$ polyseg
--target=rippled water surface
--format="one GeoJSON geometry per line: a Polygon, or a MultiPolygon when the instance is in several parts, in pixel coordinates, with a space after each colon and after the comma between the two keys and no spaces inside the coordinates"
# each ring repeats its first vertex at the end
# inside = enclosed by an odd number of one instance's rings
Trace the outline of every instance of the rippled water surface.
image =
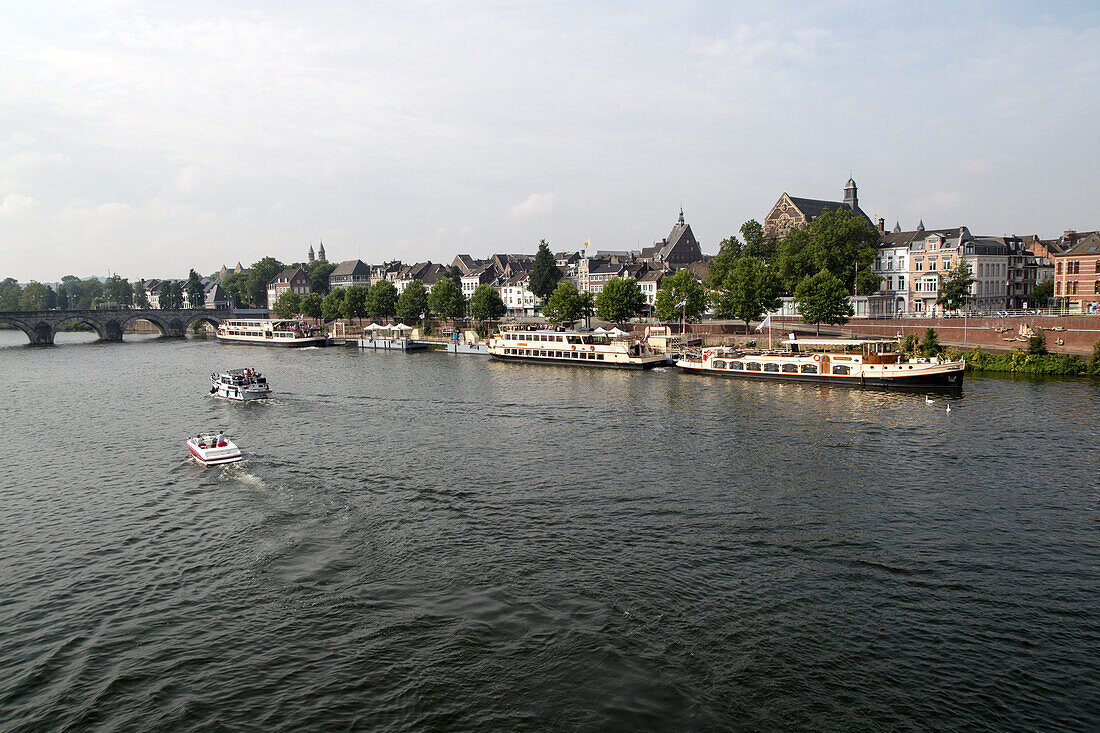
{"type": "Polygon", "coordinates": [[[84,334],[61,334],[56,348],[28,348],[21,333],[0,332],[0,421],[7,449],[0,485],[0,729],[588,730],[593,729],[1093,729],[1100,727],[1100,381],[969,378],[963,393],[925,405],[924,395],[714,379],[667,370],[629,373],[494,363],[479,357],[326,349],[294,352],[225,346],[208,341],[129,338],[125,344],[92,343],[84,334]],[[277,397],[261,403],[235,404],[206,395],[211,370],[253,364],[269,376],[277,397]],[[184,439],[200,430],[226,428],[249,459],[232,467],[202,468],[188,461],[184,439]]]}

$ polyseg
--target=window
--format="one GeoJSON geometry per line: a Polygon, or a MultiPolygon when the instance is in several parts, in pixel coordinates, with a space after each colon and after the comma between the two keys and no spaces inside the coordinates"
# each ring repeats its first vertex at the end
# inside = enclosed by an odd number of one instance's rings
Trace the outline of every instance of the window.
{"type": "Polygon", "coordinates": [[[787,373],[798,373],[798,364],[784,364],[782,367],[782,372],[787,373]]]}
{"type": "Polygon", "coordinates": [[[1063,262],[1059,261],[1056,264],[1056,274],[1062,274],[1062,263],[1063,262]]]}
{"type": "Polygon", "coordinates": [[[726,369],[726,362],[722,360],[715,360],[713,363],[713,368],[718,369],[726,369]]]}
{"type": "Polygon", "coordinates": [[[850,368],[845,365],[834,365],[832,368],[832,373],[838,375],[848,375],[850,372],[850,368]]]}
{"type": "Polygon", "coordinates": [[[729,369],[741,370],[744,369],[743,363],[739,361],[731,361],[728,366],[729,369]]]}
{"type": "Polygon", "coordinates": [[[1061,292],[1061,283],[1060,281],[1055,283],[1055,294],[1060,296],[1061,292]]]}
{"type": "Polygon", "coordinates": [[[817,374],[818,370],[817,365],[813,364],[802,364],[801,367],[801,373],[806,374],[817,374]]]}
{"type": "Polygon", "coordinates": [[[937,268],[937,263],[935,259],[930,259],[929,262],[929,271],[935,271],[937,268]]]}
{"type": "Polygon", "coordinates": [[[749,362],[745,364],[745,369],[749,371],[761,371],[761,366],[759,363],[749,362]]]}
{"type": "Polygon", "coordinates": [[[915,271],[923,271],[923,260],[919,259],[915,261],[914,266],[915,271]]]}
{"type": "Polygon", "coordinates": [[[775,363],[765,363],[763,367],[763,371],[768,372],[775,372],[775,373],[779,372],[779,365],[775,363]]]}
{"type": "Polygon", "coordinates": [[[1094,282],[1094,294],[1096,295],[1100,295],[1100,280],[1098,280],[1094,282]]]}

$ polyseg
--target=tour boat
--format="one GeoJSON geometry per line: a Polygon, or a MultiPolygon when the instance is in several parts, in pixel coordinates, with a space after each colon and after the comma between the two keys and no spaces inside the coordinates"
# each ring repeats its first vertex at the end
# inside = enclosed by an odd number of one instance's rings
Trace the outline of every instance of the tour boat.
{"type": "Polygon", "coordinates": [[[292,319],[229,319],[221,323],[216,332],[217,340],[227,343],[234,343],[288,347],[325,346],[328,341],[322,329],[300,320],[292,319]]]}
{"type": "Polygon", "coordinates": [[[271,390],[266,378],[257,370],[249,368],[227,370],[223,373],[211,373],[211,394],[235,400],[246,400],[266,398],[270,396],[271,390]]]}
{"type": "Polygon", "coordinates": [[[212,465],[237,462],[243,459],[241,452],[235,444],[222,434],[222,441],[216,440],[219,436],[211,434],[205,435],[201,434],[187,439],[187,446],[191,454],[196,460],[204,465],[212,465]]]}
{"type": "Polygon", "coordinates": [[[529,362],[594,367],[630,369],[646,369],[666,363],[665,355],[654,352],[647,344],[615,331],[607,333],[563,330],[559,331],[520,326],[501,328],[485,345],[490,357],[504,361],[529,362]]]}
{"type": "Polygon", "coordinates": [[[786,340],[787,350],[766,350],[722,347],[710,348],[686,354],[675,363],[679,368],[686,372],[728,377],[741,377],[886,387],[927,386],[961,387],[966,362],[923,357],[905,358],[895,351],[897,340],[815,339],[793,339],[786,340]]]}

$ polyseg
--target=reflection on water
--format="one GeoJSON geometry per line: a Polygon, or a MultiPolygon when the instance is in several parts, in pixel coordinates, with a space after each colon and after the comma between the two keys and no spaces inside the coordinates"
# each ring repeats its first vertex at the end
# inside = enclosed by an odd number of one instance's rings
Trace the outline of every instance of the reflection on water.
{"type": "Polygon", "coordinates": [[[208,341],[128,337],[123,344],[93,343],[89,333],[60,333],[56,349],[28,348],[22,335],[0,331],[0,365],[10,394],[0,405],[10,469],[0,483],[0,722],[29,730],[67,727],[472,729],[1095,728],[1095,631],[1100,620],[1100,548],[1095,497],[1100,381],[970,378],[961,393],[926,400],[923,393],[701,378],[666,369],[637,373],[507,364],[448,354],[230,348],[208,341]],[[247,364],[266,373],[275,398],[244,404],[208,397],[209,372],[247,364]],[[189,463],[183,440],[200,430],[225,427],[248,457],[239,465],[205,468],[189,463]]]}

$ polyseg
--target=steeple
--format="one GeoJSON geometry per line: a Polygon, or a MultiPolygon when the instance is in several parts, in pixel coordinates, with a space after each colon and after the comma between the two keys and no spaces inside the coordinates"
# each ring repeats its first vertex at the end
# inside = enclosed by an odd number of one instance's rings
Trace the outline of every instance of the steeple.
{"type": "Polygon", "coordinates": [[[895,233],[900,233],[901,231],[900,222],[896,220],[895,226],[893,229],[894,234],[895,233]]]}
{"type": "Polygon", "coordinates": [[[311,243],[308,252],[308,262],[314,262],[315,258],[315,253],[311,243]]]}
{"type": "Polygon", "coordinates": [[[851,175],[845,185],[844,192],[844,199],[843,203],[849,207],[854,212],[859,211],[857,192],[857,187],[851,175]]]}
{"type": "Polygon", "coordinates": [[[317,254],[317,259],[323,261],[327,261],[325,250],[323,245],[323,241],[319,241],[319,248],[317,254]]]}
{"type": "Polygon", "coordinates": [[[920,222],[916,230],[917,231],[921,232],[925,231],[925,227],[923,223],[923,219],[921,218],[920,222]]]}
{"type": "Polygon", "coordinates": [[[683,210],[682,205],[681,207],[678,220],[678,225],[683,227],[685,223],[685,219],[683,210]]]}

